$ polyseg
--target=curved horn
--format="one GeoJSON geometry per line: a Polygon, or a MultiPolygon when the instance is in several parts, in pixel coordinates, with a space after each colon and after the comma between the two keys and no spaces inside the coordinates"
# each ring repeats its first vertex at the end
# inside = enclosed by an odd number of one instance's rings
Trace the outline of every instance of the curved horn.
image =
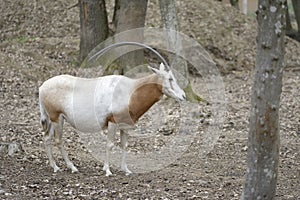
{"type": "Polygon", "coordinates": [[[106,47],[102,49],[98,52],[89,58],[89,61],[94,58],[100,56],[109,50],[116,47],[127,45],[131,45],[143,47],[148,49],[157,55],[162,61],[165,66],[166,70],[170,70],[170,68],[168,64],[164,58],[163,58],[161,54],[154,49],[147,45],[142,43],[136,42],[119,42],[114,44],[113,44],[106,47]]]}

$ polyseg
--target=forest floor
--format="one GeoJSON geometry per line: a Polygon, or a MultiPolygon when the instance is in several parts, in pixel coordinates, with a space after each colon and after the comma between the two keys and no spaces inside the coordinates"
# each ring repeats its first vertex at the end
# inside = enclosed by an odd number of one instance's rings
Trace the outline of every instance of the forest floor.
{"type": "MultiPolygon", "coordinates": [[[[240,199],[246,172],[247,137],[249,126],[249,112],[252,77],[255,63],[256,19],[252,15],[244,16],[229,6],[210,0],[196,1],[192,0],[178,1],[179,15],[182,32],[198,41],[211,55],[222,75],[227,103],[224,123],[212,149],[203,156],[199,156],[203,151],[200,146],[203,134],[197,134],[187,150],[171,164],[153,172],[137,173],[133,176],[126,176],[116,167],[111,168],[115,176],[105,177],[102,167],[103,163],[94,159],[76,131],[67,125],[64,134],[65,145],[70,157],[80,172],[73,174],[67,169],[59,153],[55,150],[58,164],[64,171],[56,173],[50,168],[44,149],[42,132],[39,121],[38,88],[44,81],[53,76],[66,73],[74,75],[78,74],[77,60],[79,48],[79,12],[77,7],[69,9],[78,0],[62,1],[1,0],[0,6],[0,143],[8,143],[15,142],[21,145],[23,150],[12,156],[1,153],[0,158],[0,199],[240,199]]],[[[299,199],[300,171],[300,156],[299,152],[300,132],[300,44],[287,38],[286,43],[286,66],[284,72],[280,114],[280,130],[281,140],[279,172],[276,199],[299,199]]],[[[151,2],[148,7],[147,26],[160,27],[159,8],[156,1],[151,2]]],[[[206,117],[203,123],[192,124],[203,133],[212,125],[206,117]]],[[[129,151],[140,147],[132,136],[129,140],[129,151]]],[[[150,141],[143,141],[148,149],[153,145],[150,141]]],[[[158,136],[161,138],[172,137],[172,133],[158,136]]],[[[112,8],[108,5],[110,18],[112,8]]],[[[204,111],[208,105],[202,104],[204,111]]],[[[195,80],[202,77],[194,77],[195,80]]]]}

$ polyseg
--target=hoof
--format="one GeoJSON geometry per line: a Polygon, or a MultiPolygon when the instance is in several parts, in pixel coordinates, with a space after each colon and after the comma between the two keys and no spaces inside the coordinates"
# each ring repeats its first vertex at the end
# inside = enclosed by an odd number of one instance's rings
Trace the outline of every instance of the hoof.
{"type": "Polygon", "coordinates": [[[55,166],[53,168],[54,173],[58,173],[56,172],[61,171],[61,169],[59,167],[55,166]]]}
{"type": "Polygon", "coordinates": [[[113,175],[112,174],[110,171],[106,171],[106,175],[104,176],[108,177],[113,175]]]}
{"type": "Polygon", "coordinates": [[[126,176],[133,174],[132,173],[127,167],[126,165],[122,166],[121,165],[121,170],[125,172],[126,176]]]}
{"type": "Polygon", "coordinates": [[[135,176],[136,174],[131,172],[130,173],[126,173],[126,176],[135,176]]]}
{"type": "Polygon", "coordinates": [[[77,168],[75,167],[71,169],[72,171],[72,173],[78,173],[79,172],[77,168]]]}

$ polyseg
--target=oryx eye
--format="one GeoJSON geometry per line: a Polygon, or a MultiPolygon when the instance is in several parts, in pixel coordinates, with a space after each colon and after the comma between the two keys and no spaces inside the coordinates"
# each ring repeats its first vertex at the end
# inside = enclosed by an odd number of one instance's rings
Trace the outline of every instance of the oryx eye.
{"type": "Polygon", "coordinates": [[[174,89],[173,86],[172,82],[175,80],[171,77],[169,79],[170,86],[172,90],[174,89]]]}

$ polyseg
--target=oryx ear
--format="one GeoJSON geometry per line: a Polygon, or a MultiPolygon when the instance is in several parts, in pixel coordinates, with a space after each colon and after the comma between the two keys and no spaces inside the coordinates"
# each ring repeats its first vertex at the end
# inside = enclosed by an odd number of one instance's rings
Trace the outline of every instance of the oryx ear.
{"type": "Polygon", "coordinates": [[[149,69],[155,73],[158,74],[160,74],[160,70],[157,69],[152,67],[148,66],[148,70],[149,69]]]}
{"type": "Polygon", "coordinates": [[[163,63],[161,63],[160,66],[159,70],[162,72],[166,71],[165,70],[165,67],[163,63]]]}

